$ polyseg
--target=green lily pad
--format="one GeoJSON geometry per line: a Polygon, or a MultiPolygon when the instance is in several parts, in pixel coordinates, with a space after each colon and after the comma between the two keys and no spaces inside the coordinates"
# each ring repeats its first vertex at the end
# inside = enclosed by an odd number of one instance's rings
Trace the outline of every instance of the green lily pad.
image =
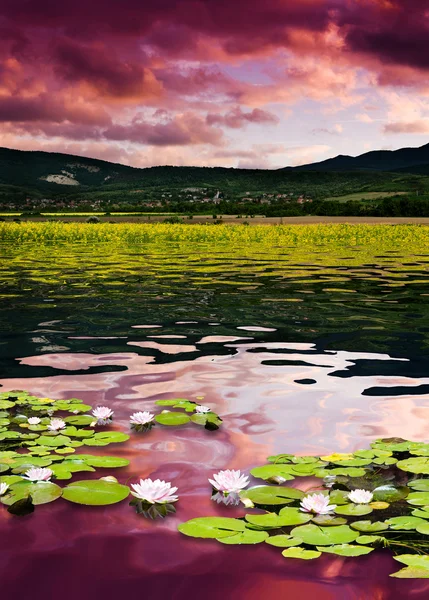
{"type": "Polygon", "coordinates": [[[129,496],[130,491],[128,487],[117,483],[103,480],[88,480],[73,482],[63,489],[63,497],[67,500],[74,503],[95,506],[101,506],[113,504],[120,502],[129,496]]]}
{"type": "Polygon", "coordinates": [[[334,545],[329,547],[319,546],[318,545],[317,550],[321,552],[335,554],[339,556],[352,557],[356,557],[368,554],[374,550],[373,548],[359,545],[341,544],[339,545],[334,545]]]}
{"type": "Polygon", "coordinates": [[[394,517],[387,520],[386,522],[392,530],[416,530],[417,526],[427,523],[422,519],[417,517],[411,516],[403,516],[401,517],[394,517]]]}
{"type": "Polygon", "coordinates": [[[309,550],[303,549],[299,547],[288,548],[281,553],[286,558],[290,558],[306,560],[310,560],[315,559],[321,556],[321,551],[309,550]]]}
{"type": "Polygon", "coordinates": [[[267,457],[267,461],[271,463],[282,464],[286,464],[291,462],[291,461],[294,457],[294,455],[290,454],[278,454],[280,455],[275,455],[267,457]]]}
{"type": "Polygon", "coordinates": [[[268,513],[261,515],[255,515],[247,514],[245,517],[248,522],[261,527],[273,528],[277,528],[307,523],[311,520],[312,515],[302,512],[296,508],[283,508],[278,515],[275,513],[268,513]]]}
{"type": "Polygon", "coordinates": [[[340,517],[334,517],[331,515],[318,515],[312,518],[312,522],[320,526],[331,526],[347,524],[347,519],[340,517]]]}
{"type": "Polygon", "coordinates": [[[130,436],[121,432],[115,431],[107,432],[101,432],[95,433],[93,437],[82,439],[84,445],[91,446],[103,446],[107,445],[111,443],[121,443],[129,440],[130,436]]]}
{"type": "Polygon", "coordinates": [[[58,499],[62,494],[62,489],[57,485],[51,482],[44,482],[30,483],[30,482],[21,480],[21,481],[11,485],[8,493],[0,498],[3,503],[9,506],[20,500],[31,496],[33,505],[40,505],[52,502],[58,499]]]}
{"type": "Polygon", "coordinates": [[[429,458],[421,457],[416,457],[396,462],[396,466],[400,469],[409,472],[417,474],[429,474],[429,458]]]}
{"type": "Polygon", "coordinates": [[[429,578],[429,555],[404,554],[404,555],[392,557],[398,561],[408,566],[402,569],[401,570],[390,575],[391,577],[402,578],[429,578]]]}
{"type": "Polygon", "coordinates": [[[383,542],[385,538],[381,537],[383,536],[379,536],[363,535],[365,536],[360,536],[356,539],[356,543],[365,545],[375,543],[383,542]]]}
{"type": "Polygon", "coordinates": [[[259,478],[265,480],[275,480],[279,478],[285,480],[283,481],[293,480],[294,476],[289,473],[287,466],[280,464],[274,464],[253,468],[250,472],[255,478],[259,478]]]}
{"type": "Polygon", "coordinates": [[[350,526],[355,529],[361,532],[370,533],[374,533],[387,530],[390,527],[386,523],[382,522],[372,522],[369,520],[363,520],[359,521],[352,522],[350,526]]]}
{"type": "Polygon", "coordinates": [[[92,424],[95,419],[96,418],[90,415],[77,415],[75,416],[69,416],[65,418],[64,419],[65,422],[71,425],[78,426],[88,426],[92,424]]]}
{"type": "Polygon", "coordinates": [[[354,504],[350,504],[342,505],[336,507],[335,512],[337,514],[356,517],[365,515],[370,514],[374,510],[367,504],[354,504]]]}
{"type": "Polygon", "coordinates": [[[193,519],[179,525],[178,530],[185,535],[192,537],[201,538],[219,539],[228,537],[234,535],[238,532],[243,532],[245,529],[245,522],[237,519],[218,517],[202,517],[193,519]]]}
{"type": "Polygon", "coordinates": [[[254,531],[246,529],[246,530],[230,536],[217,539],[221,543],[230,545],[253,544],[257,544],[263,542],[267,539],[269,534],[263,531],[254,531]]]}
{"type": "Polygon", "coordinates": [[[187,414],[176,412],[168,412],[159,414],[155,417],[155,421],[163,425],[170,426],[178,426],[183,425],[190,422],[190,418],[187,414]]]}
{"type": "MultiPolygon", "coordinates": [[[[93,467],[108,468],[117,468],[127,466],[130,464],[130,460],[119,457],[110,456],[84,455],[79,454],[75,457],[83,461],[88,465],[93,467]]],[[[65,462],[65,464],[68,464],[69,460],[68,458],[65,462]]]]}
{"type": "Polygon", "coordinates": [[[71,442],[71,438],[60,434],[55,436],[41,435],[38,440],[38,444],[44,446],[53,447],[68,446],[71,442]]]}
{"type": "Polygon", "coordinates": [[[274,535],[276,536],[271,536],[266,539],[265,542],[270,545],[283,548],[299,546],[303,543],[303,539],[294,537],[287,535],[274,535]]]}
{"type": "Polygon", "coordinates": [[[429,492],[429,478],[425,479],[419,479],[413,480],[408,482],[408,487],[411,488],[416,491],[425,492],[429,492]]]}
{"type": "Polygon", "coordinates": [[[348,543],[353,541],[359,536],[358,532],[352,530],[349,526],[345,525],[330,527],[322,527],[312,524],[307,524],[294,528],[291,532],[291,536],[302,538],[305,544],[309,544],[315,546],[330,545],[348,543]]]}
{"type": "Polygon", "coordinates": [[[414,506],[424,506],[429,505],[429,492],[413,492],[408,495],[407,500],[408,503],[414,506]]]}
{"type": "Polygon", "coordinates": [[[260,486],[244,490],[240,495],[241,497],[250,499],[254,504],[265,505],[282,505],[295,500],[301,500],[305,495],[302,491],[295,488],[281,487],[260,486]]]}

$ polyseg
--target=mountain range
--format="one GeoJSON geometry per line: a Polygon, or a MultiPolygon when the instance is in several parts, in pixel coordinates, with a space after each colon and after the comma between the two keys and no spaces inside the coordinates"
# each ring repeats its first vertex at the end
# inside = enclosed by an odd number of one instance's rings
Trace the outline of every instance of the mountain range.
{"type": "Polygon", "coordinates": [[[319,198],[364,191],[391,191],[429,190],[429,143],[419,148],[405,148],[393,151],[384,150],[369,152],[356,157],[341,155],[321,162],[275,170],[254,170],[216,167],[182,167],[164,166],[145,168],[136,168],[100,160],[65,154],[36,151],[22,151],[0,147],[0,204],[10,200],[22,202],[27,198],[83,198],[89,201],[98,198],[108,202],[129,201],[133,203],[140,197],[143,202],[164,191],[198,187],[210,190],[220,189],[230,198],[251,194],[255,195],[273,191],[312,195],[319,198]]]}

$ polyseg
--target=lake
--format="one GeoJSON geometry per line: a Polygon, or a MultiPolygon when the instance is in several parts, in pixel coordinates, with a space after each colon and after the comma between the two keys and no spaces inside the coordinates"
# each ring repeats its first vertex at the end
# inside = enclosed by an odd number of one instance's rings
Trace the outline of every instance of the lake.
{"type": "Polygon", "coordinates": [[[273,247],[254,250],[239,245],[213,250],[205,244],[167,244],[161,245],[3,245],[1,252],[0,390],[25,389],[38,396],[57,398],[77,397],[92,405],[107,405],[115,411],[114,427],[127,431],[130,413],[153,409],[155,399],[188,398],[208,405],[224,418],[222,428],[216,433],[190,427],[156,428],[144,435],[133,434],[128,442],[107,452],[132,459],[129,467],[113,473],[124,484],[146,477],[166,479],[180,488],[176,515],[153,522],[136,515],[126,502],[106,508],[81,507],[61,502],[38,507],[34,514],[20,519],[0,509],[0,579],[4,595],[45,599],[59,593],[64,600],[142,595],[146,598],[183,600],[194,597],[279,600],[294,595],[301,598],[360,600],[429,597],[427,580],[396,580],[388,577],[398,566],[387,551],[356,559],[324,556],[316,561],[287,561],[276,548],[261,546],[235,547],[186,538],[177,532],[178,524],[193,517],[209,515],[240,516],[242,508],[219,507],[210,500],[209,476],[223,467],[248,471],[274,453],[325,454],[365,449],[376,438],[398,436],[418,441],[429,439],[429,252],[372,251],[354,246],[333,250],[321,245],[304,248],[273,247]]]}

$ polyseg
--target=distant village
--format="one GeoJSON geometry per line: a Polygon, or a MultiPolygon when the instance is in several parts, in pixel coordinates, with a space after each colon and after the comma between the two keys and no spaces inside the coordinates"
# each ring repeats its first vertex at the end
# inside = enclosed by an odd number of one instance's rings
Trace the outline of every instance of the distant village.
{"type": "Polygon", "coordinates": [[[205,205],[208,209],[225,203],[240,206],[252,205],[256,206],[279,204],[303,204],[313,202],[312,198],[294,193],[253,193],[249,191],[242,193],[227,194],[222,191],[205,188],[192,187],[176,190],[133,189],[109,194],[102,193],[100,198],[94,199],[94,192],[90,193],[91,198],[86,198],[84,193],[80,196],[55,196],[51,198],[40,198],[10,199],[0,200],[0,211],[12,211],[21,210],[25,211],[68,210],[72,211],[81,210],[101,211],[106,210],[130,210],[134,211],[151,209],[152,210],[167,211],[180,205],[187,209],[200,209],[205,205]]]}

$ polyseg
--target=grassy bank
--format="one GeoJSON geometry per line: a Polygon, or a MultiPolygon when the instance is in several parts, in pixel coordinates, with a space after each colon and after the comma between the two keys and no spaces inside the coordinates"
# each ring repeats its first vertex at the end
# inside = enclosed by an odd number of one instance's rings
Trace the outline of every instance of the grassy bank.
{"type": "Polygon", "coordinates": [[[320,245],[343,246],[365,246],[397,248],[429,248],[429,228],[417,225],[324,224],[304,225],[255,226],[231,225],[211,225],[141,224],[125,223],[121,224],[53,223],[28,223],[0,223],[0,242],[11,244],[35,243],[40,244],[55,242],[78,243],[113,243],[117,244],[130,243],[159,243],[176,242],[186,244],[198,243],[221,244],[258,244],[262,246],[293,246],[320,245]]]}

